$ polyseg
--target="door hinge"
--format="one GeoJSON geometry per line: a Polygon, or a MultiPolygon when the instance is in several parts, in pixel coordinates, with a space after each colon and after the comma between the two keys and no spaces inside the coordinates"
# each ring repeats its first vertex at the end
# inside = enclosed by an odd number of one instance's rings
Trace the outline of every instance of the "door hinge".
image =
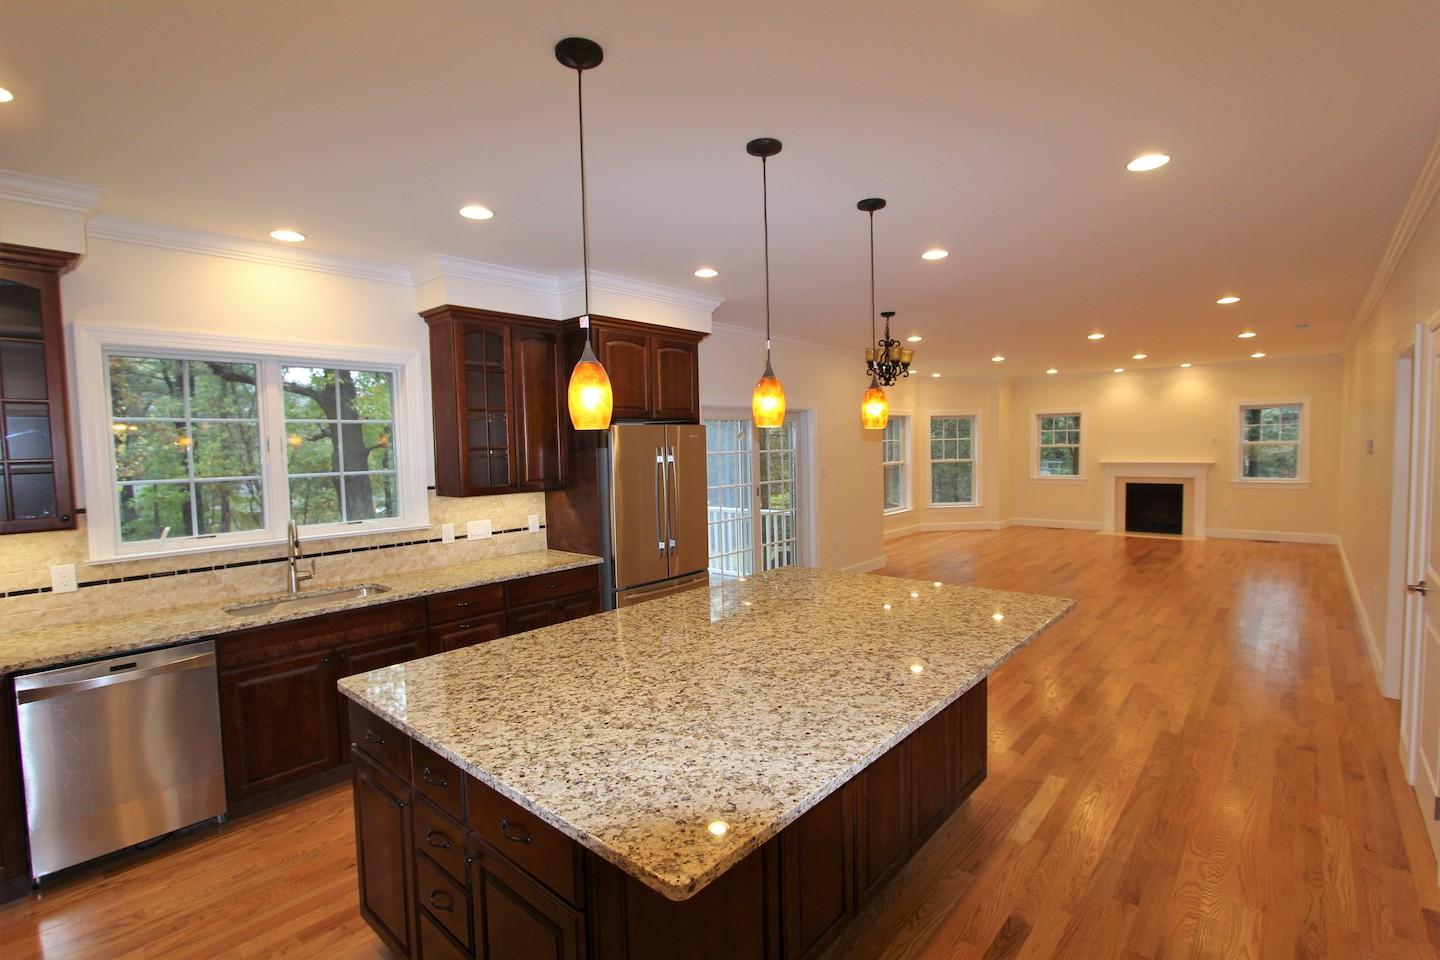
{"type": "Polygon", "coordinates": [[[1418,593],[1423,596],[1427,595],[1428,591],[1428,584],[1423,578],[1415,583],[1406,585],[1406,590],[1412,592],[1418,593]]]}

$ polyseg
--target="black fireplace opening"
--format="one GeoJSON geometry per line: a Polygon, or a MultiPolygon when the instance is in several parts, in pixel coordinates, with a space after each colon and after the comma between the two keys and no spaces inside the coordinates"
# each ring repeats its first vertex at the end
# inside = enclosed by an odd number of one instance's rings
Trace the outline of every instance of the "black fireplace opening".
{"type": "Polygon", "coordinates": [[[1184,487],[1183,483],[1144,483],[1128,482],[1125,486],[1125,527],[1128,532],[1137,532],[1182,535],[1183,531],[1184,487]]]}

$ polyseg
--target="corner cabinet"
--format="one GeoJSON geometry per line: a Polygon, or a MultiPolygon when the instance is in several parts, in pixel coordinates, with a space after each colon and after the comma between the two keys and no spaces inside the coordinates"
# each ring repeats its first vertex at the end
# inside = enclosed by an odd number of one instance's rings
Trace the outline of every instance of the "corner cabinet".
{"type": "Polygon", "coordinates": [[[445,305],[422,314],[429,327],[437,494],[454,497],[555,489],[564,486],[566,458],[562,396],[565,382],[560,324],[550,321],[445,305]]]}
{"type": "Polygon", "coordinates": [[[0,243],[0,422],[3,426],[3,440],[0,444],[0,534],[67,529],[75,527],[72,478],[70,468],[65,355],[60,306],[60,276],[74,264],[77,254],[0,243]]]}

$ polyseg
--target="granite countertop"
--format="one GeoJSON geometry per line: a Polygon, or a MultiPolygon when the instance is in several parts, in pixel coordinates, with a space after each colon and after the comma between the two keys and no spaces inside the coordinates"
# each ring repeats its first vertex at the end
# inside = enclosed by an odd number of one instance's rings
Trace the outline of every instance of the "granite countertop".
{"type": "MultiPolygon", "coordinates": [[[[186,606],[0,634],[0,675],[178,643],[224,633],[497,582],[505,581],[602,563],[597,557],[551,550],[539,550],[402,573],[387,572],[373,579],[390,590],[364,598],[333,602],[297,609],[233,614],[223,608],[238,603],[255,603],[285,595],[229,597],[222,602],[186,606]]],[[[346,584],[318,586],[304,592],[322,593],[346,584]]]]}
{"type": "Polygon", "coordinates": [[[861,574],[790,568],[690,592],[343,679],[340,691],[403,730],[672,901],[691,897],[967,691],[1069,610],[1072,600],[861,574]]]}

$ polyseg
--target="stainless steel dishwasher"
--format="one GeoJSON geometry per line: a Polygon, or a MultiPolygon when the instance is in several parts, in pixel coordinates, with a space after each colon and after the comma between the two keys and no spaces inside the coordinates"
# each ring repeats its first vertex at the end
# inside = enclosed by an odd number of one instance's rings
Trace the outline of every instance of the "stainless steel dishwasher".
{"type": "Polygon", "coordinates": [[[213,640],[16,676],[15,689],[33,879],[225,813],[225,795],[213,640]]]}

